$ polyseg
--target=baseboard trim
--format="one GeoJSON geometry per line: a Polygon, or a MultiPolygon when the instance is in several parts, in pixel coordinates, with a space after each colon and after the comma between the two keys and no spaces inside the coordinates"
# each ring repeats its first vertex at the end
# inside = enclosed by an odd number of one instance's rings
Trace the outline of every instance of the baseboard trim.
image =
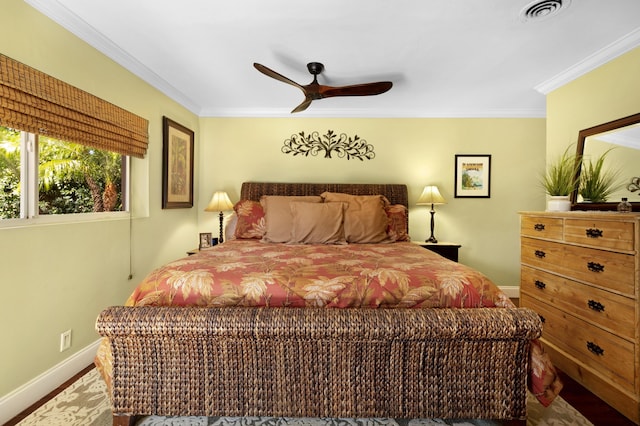
{"type": "Polygon", "coordinates": [[[519,290],[520,290],[519,286],[499,286],[499,289],[505,293],[509,298],[519,298],[519,290]]]}
{"type": "Polygon", "coordinates": [[[101,339],[100,339],[77,352],[58,364],[6,395],[0,398],[0,424],[4,424],[48,394],[93,362],[97,350],[101,339]]]}

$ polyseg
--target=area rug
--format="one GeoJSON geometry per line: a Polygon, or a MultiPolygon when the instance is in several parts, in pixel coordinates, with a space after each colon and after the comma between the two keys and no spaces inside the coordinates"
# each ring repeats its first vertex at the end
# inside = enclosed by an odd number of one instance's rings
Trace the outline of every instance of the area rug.
{"type": "MultiPolygon", "coordinates": [[[[112,420],[106,388],[96,369],[92,369],[55,397],[39,408],[17,425],[21,426],[111,426],[112,420]]],[[[501,423],[481,420],[401,419],[378,418],[356,419],[249,417],[178,417],[148,416],[139,421],[136,426],[309,426],[431,426],[444,425],[467,426],[497,426],[501,423]]],[[[527,426],[594,426],[588,420],[561,398],[557,398],[549,408],[543,408],[530,394],[527,401],[528,415],[527,426]]]]}

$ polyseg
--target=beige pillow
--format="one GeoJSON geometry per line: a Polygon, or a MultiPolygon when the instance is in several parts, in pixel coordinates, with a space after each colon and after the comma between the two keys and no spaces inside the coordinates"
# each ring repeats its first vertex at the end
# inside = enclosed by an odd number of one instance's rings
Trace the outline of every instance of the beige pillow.
{"type": "Polygon", "coordinates": [[[260,201],[264,210],[266,230],[262,240],[267,242],[280,243],[288,242],[291,236],[292,218],[292,213],[289,203],[292,201],[302,201],[312,203],[321,203],[322,199],[318,196],[262,196],[260,201]]]}
{"type": "Polygon", "coordinates": [[[389,240],[387,233],[388,219],[385,208],[388,203],[387,199],[381,195],[354,195],[339,193],[326,192],[320,195],[327,202],[347,202],[348,204],[345,214],[344,226],[345,230],[345,236],[348,243],[373,243],[388,242],[389,240]]]}
{"type": "Polygon", "coordinates": [[[344,229],[344,211],[347,207],[347,203],[336,202],[334,203],[322,203],[290,202],[293,219],[290,243],[317,244],[346,244],[344,229]]]}

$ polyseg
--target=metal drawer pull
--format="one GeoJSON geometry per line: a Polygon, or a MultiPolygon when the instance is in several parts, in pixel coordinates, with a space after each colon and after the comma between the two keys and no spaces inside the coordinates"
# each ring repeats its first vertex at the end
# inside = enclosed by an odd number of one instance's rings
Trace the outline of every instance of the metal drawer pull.
{"type": "Polygon", "coordinates": [[[590,228],[585,230],[587,238],[599,238],[603,236],[603,231],[599,229],[596,229],[590,228]]]}
{"type": "Polygon", "coordinates": [[[534,285],[539,289],[541,290],[545,288],[546,286],[546,284],[544,282],[537,280],[536,279],[534,285]]]}
{"type": "Polygon", "coordinates": [[[539,258],[544,258],[546,255],[547,254],[543,251],[539,250],[535,250],[535,256],[539,258]]]}
{"type": "Polygon", "coordinates": [[[605,309],[604,305],[599,302],[593,300],[589,300],[588,303],[588,307],[593,310],[599,312],[603,312],[605,309]]]}
{"type": "Polygon", "coordinates": [[[545,229],[545,225],[540,223],[536,223],[534,226],[534,230],[537,231],[544,231],[545,229]]]}
{"type": "Polygon", "coordinates": [[[588,262],[587,265],[587,267],[590,271],[598,273],[603,272],[605,267],[604,265],[594,262],[588,262]]]}
{"type": "Polygon", "coordinates": [[[587,344],[587,349],[593,353],[599,356],[602,356],[604,353],[604,349],[603,349],[596,344],[592,342],[588,341],[587,344]]]}

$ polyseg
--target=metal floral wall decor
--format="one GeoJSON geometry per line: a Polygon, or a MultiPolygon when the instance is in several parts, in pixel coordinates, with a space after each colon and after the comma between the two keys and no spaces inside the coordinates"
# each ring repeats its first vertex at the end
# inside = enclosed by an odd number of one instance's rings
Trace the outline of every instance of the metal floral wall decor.
{"type": "Polygon", "coordinates": [[[374,147],[363,139],[356,135],[352,137],[342,133],[339,135],[332,130],[328,130],[326,134],[320,135],[317,131],[307,134],[303,131],[293,135],[284,141],[284,145],[280,150],[285,154],[311,156],[317,156],[319,153],[324,152],[324,158],[332,158],[332,153],[340,158],[346,157],[348,161],[352,158],[362,160],[372,160],[375,156],[374,147]]]}

